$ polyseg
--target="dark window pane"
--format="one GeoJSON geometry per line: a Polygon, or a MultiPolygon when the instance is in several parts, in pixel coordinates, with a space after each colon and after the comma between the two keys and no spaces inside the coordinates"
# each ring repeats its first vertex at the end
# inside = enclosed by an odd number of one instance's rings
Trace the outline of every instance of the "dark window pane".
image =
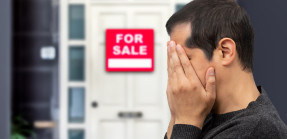
{"type": "Polygon", "coordinates": [[[69,38],[72,39],[84,39],[85,37],[85,30],[84,9],[84,5],[69,5],[69,38]]]}
{"type": "Polygon", "coordinates": [[[180,10],[181,8],[185,6],[185,4],[176,4],[176,11],[180,10]]]}
{"type": "Polygon", "coordinates": [[[84,79],[84,72],[85,66],[84,62],[85,60],[84,47],[70,47],[69,50],[69,80],[72,81],[83,81],[84,79]]]}
{"type": "Polygon", "coordinates": [[[85,92],[84,88],[69,88],[69,118],[69,122],[74,123],[79,123],[84,122],[85,112],[85,92]]]}
{"type": "Polygon", "coordinates": [[[76,130],[72,129],[74,130],[69,130],[68,135],[69,133],[69,139],[84,139],[84,130],[78,129],[80,130],[76,130]]]}

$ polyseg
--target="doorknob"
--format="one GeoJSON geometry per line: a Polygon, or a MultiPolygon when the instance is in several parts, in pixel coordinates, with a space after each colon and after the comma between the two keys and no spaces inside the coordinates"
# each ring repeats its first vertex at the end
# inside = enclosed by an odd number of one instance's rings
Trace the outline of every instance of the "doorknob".
{"type": "Polygon", "coordinates": [[[92,102],[92,107],[94,108],[98,107],[98,103],[95,101],[92,102]]]}
{"type": "Polygon", "coordinates": [[[118,117],[123,118],[141,118],[143,116],[142,112],[119,112],[118,115],[118,117]]]}

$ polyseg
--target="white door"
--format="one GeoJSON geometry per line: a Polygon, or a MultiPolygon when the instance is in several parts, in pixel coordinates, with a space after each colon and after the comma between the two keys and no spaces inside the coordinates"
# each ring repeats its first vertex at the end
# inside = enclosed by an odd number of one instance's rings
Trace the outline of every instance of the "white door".
{"type": "Polygon", "coordinates": [[[166,48],[167,34],[165,30],[165,24],[170,13],[168,5],[126,4],[104,4],[100,5],[93,5],[89,8],[91,12],[89,26],[90,43],[88,52],[90,60],[88,64],[91,65],[90,75],[89,92],[90,97],[87,101],[94,103],[94,107],[90,107],[88,120],[88,136],[97,139],[158,139],[163,137],[167,127],[168,117],[168,106],[166,102],[166,97],[165,93],[166,87],[166,48]],[[105,67],[105,30],[108,28],[153,28],[155,33],[154,55],[155,59],[154,67],[154,72],[106,72],[105,67]]]}

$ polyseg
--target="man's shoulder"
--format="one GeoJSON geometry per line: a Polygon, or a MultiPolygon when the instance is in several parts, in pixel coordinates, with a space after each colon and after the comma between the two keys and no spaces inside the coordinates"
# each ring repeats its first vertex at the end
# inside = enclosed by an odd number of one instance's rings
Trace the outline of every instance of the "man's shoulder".
{"type": "Polygon", "coordinates": [[[271,138],[286,139],[287,137],[287,129],[285,123],[278,117],[276,113],[267,113],[263,114],[259,112],[260,113],[255,113],[243,116],[237,117],[226,123],[221,125],[221,130],[217,137],[228,138],[238,137],[239,138],[271,138]]]}
{"type": "Polygon", "coordinates": [[[285,124],[281,118],[280,117],[278,113],[274,108],[270,106],[263,105],[261,106],[260,106],[255,109],[250,109],[243,112],[235,116],[231,119],[229,125],[233,125],[230,130],[236,132],[241,131],[241,135],[243,136],[250,137],[259,137],[266,138],[270,137],[283,138],[287,138],[287,128],[285,124]]]}
{"type": "Polygon", "coordinates": [[[253,136],[259,137],[257,136],[264,137],[281,138],[287,138],[287,128],[285,124],[276,113],[269,113],[267,114],[261,115],[260,119],[258,121],[254,127],[254,128],[251,133],[252,137],[253,136]]]}
{"type": "Polygon", "coordinates": [[[238,115],[233,118],[236,122],[236,120],[242,121],[240,123],[247,125],[252,125],[251,127],[257,128],[258,126],[274,127],[286,128],[286,126],[282,119],[280,117],[277,111],[273,105],[261,105],[254,109],[250,109],[238,115]]]}
{"type": "Polygon", "coordinates": [[[246,116],[241,117],[245,120],[242,120],[242,124],[243,124],[246,126],[252,127],[251,131],[250,129],[250,134],[255,136],[258,137],[258,136],[263,137],[274,137],[282,138],[283,135],[285,139],[286,137],[287,139],[287,128],[285,124],[281,118],[280,117],[277,111],[273,105],[272,104],[270,105],[262,105],[253,110],[251,109],[248,113],[247,111],[246,116]]]}

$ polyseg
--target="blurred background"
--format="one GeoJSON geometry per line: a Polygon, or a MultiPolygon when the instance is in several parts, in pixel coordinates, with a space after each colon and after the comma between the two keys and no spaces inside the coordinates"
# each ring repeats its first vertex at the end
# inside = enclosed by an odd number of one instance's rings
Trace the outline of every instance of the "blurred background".
{"type": "MultiPolygon", "coordinates": [[[[166,82],[166,51],[165,46],[168,36],[165,30],[165,23],[171,15],[189,1],[185,0],[0,0],[0,43],[0,107],[2,111],[0,115],[0,138],[7,139],[12,137],[43,139],[152,139],[163,138],[169,121],[169,112],[165,94],[166,82]],[[105,32],[106,28],[154,28],[155,36],[154,52],[155,60],[155,70],[151,72],[119,72],[111,73],[105,71],[105,32]]],[[[249,14],[255,30],[254,74],[257,85],[262,85],[280,114],[282,119],[287,123],[287,111],[286,106],[287,92],[285,88],[287,76],[287,48],[286,44],[287,34],[287,2],[283,0],[239,0],[238,2],[249,14]]]]}

